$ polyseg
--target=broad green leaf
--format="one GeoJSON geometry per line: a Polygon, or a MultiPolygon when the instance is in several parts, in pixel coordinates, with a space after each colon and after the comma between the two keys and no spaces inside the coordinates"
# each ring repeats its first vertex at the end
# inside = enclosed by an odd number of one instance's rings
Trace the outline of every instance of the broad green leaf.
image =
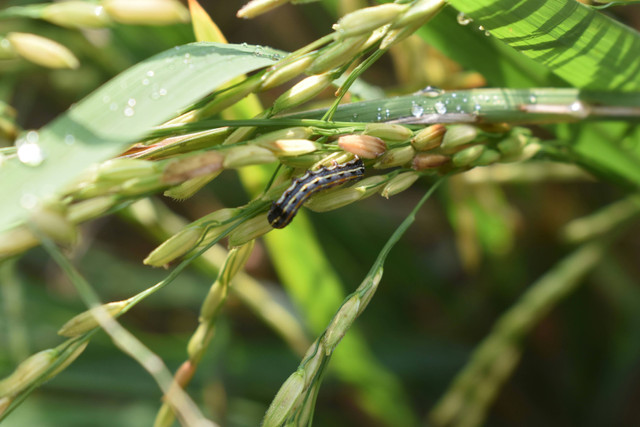
{"type": "Polygon", "coordinates": [[[466,68],[480,72],[486,78],[488,86],[519,88],[541,86],[564,86],[563,82],[552,74],[543,66],[521,54],[493,37],[485,35],[484,31],[478,29],[478,25],[471,22],[466,25],[459,24],[456,16],[458,12],[449,6],[443,10],[426,25],[421,28],[417,33],[427,43],[435,47],[443,53],[466,68]]]}
{"type": "MultiPolygon", "coordinates": [[[[626,119],[637,120],[640,115],[640,92],[626,93],[584,91],[571,88],[533,88],[529,89],[487,88],[455,91],[426,90],[415,94],[346,104],[339,107],[333,117],[334,121],[355,122],[381,122],[396,121],[415,124],[450,123],[466,122],[471,123],[505,122],[512,123],[533,123],[572,122],[579,120],[617,120],[626,119]]],[[[287,115],[288,118],[320,119],[326,110],[322,109],[287,115]]]]}
{"type": "MultiPolygon", "coordinates": [[[[572,85],[580,88],[637,91],[640,86],[640,35],[635,31],[594,10],[574,1],[547,0],[543,1],[521,0],[515,3],[490,0],[451,0],[451,4],[473,21],[464,26],[456,25],[450,9],[446,10],[422,30],[426,40],[465,66],[483,73],[490,85],[504,85],[514,87],[522,85],[538,86],[546,79],[552,84],[554,80],[544,76],[550,70],[572,85]],[[481,25],[490,32],[489,38],[476,29],[481,25]]],[[[584,124],[574,127],[573,134],[564,138],[572,143],[573,151],[589,168],[622,182],[640,184],[640,153],[637,148],[623,149],[619,146],[620,132],[608,132],[610,127],[592,124],[584,124]]],[[[640,104],[634,96],[626,106],[637,108],[640,104]]],[[[613,98],[621,95],[612,93],[613,98]]]]}
{"type": "Polygon", "coordinates": [[[204,96],[237,76],[268,65],[279,59],[279,53],[270,49],[244,45],[229,45],[213,43],[195,43],[174,48],[155,56],[132,67],[98,89],[63,115],[31,136],[41,148],[45,160],[38,166],[29,166],[21,163],[16,159],[5,160],[0,167],[0,181],[4,184],[0,193],[3,202],[0,211],[0,232],[20,222],[35,201],[58,195],[75,178],[90,165],[117,155],[129,145],[147,134],[151,128],[168,120],[204,96]]]}
{"type": "Polygon", "coordinates": [[[573,0],[522,0],[516,1],[490,0],[451,0],[450,4],[473,20],[473,25],[482,25],[490,34],[528,57],[543,65],[575,87],[599,90],[614,90],[631,91],[640,89],[640,33],[593,9],[573,0]]]}
{"type": "Polygon", "coordinates": [[[636,143],[640,138],[639,127],[629,132],[631,125],[621,122],[614,122],[610,123],[584,123],[580,125],[568,125],[559,127],[559,133],[563,139],[571,143],[573,153],[579,162],[602,175],[606,175],[611,181],[632,188],[640,186],[640,150],[636,143]],[[630,144],[625,144],[624,140],[627,133],[630,144]]]}

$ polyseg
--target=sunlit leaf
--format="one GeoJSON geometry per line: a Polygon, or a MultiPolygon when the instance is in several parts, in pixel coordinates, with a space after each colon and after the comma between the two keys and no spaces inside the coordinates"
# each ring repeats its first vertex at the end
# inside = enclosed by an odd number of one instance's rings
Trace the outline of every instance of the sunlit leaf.
{"type": "Polygon", "coordinates": [[[607,16],[576,1],[540,0],[499,1],[493,0],[451,0],[450,4],[473,20],[473,26],[482,26],[491,35],[528,57],[543,65],[575,87],[594,89],[607,89],[633,91],[640,89],[640,34],[607,16]]]}
{"type": "Polygon", "coordinates": [[[279,53],[263,47],[258,53],[253,46],[228,45],[212,43],[196,43],[168,50],[132,67],[101,87],[50,124],[30,136],[40,147],[44,160],[39,166],[35,167],[20,163],[17,158],[5,161],[0,168],[0,182],[6,183],[0,193],[3,202],[0,212],[0,231],[20,222],[33,202],[60,193],[64,187],[90,165],[121,153],[127,146],[147,134],[151,128],[171,118],[213,90],[237,76],[271,64],[279,53]]]}

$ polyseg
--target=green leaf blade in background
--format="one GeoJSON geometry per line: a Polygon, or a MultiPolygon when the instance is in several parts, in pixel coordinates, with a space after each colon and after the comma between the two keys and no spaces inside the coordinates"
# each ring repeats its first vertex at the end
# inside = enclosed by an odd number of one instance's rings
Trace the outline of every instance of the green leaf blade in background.
{"type": "Polygon", "coordinates": [[[235,77],[269,65],[279,58],[280,53],[271,49],[245,45],[232,45],[213,43],[194,43],[171,49],[137,64],[102,86],[59,118],[39,131],[37,136],[39,145],[44,155],[44,161],[37,167],[24,165],[16,159],[5,161],[0,167],[0,182],[6,183],[0,193],[3,203],[0,209],[0,232],[22,222],[33,200],[40,200],[57,195],[75,178],[90,165],[118,155],[130,144],[141,138],[154,127],[173,117],[195,102],[235,77]],[[25,196],[31,203],[25,203],[25,196]]]}
{"type": "MultiPolygon", "coordinates": [[[[539,1],[521,0],[517,2],[497,0],[451,0],[451,5],[474,21],[465,26],[457,24],[454,10],[446,9],[418,33],[428,42],[467,68],[476,70],[484,75],[489,86],[523,87],[562,86],[566,82],[576,88],[615,91],[637,91],[640,86],[640,34],[603,14],[574,1],[553,0],[539,1]],[[492,35],[487,37],[477,28],[481,25],[492,35]]],[[[633,144],[626,148],[620,146],[619,133],[609,131],[610,126],[582,122],[572,136],[559,128],[559,133],[571,147],[572,153],[593,171],[609,176],[613,181],[637,184],[640,167],[640,148],[633,144]]],[[[632,141],[634,133],[630,131],[628,139],[632,141]]],[[[635,100],[633,106],[639,105],[635,100]]]]}
{"type": "Polygon", "coordinates": [[[490,34],[528,57],[545,66],[575,87],[597,90],[633,91],[640,89],[640,33],[576,1],[556,0],[521,0],[517,2],[502,0],[450,0],[451,5],[474,20],[474,25],[482,25],[490,34]]]}
{"type": "Polygon", "coordinates": [[[532,59],[520,54],[516,50],[501,42],[494,37],[486,37],[476,26],[468,25],[464,26],[458,24],[456,16],[458,12],[451,8],[446,8],[416,33],[427,43],[435,47],[444,54],[465,67],[479,72],[485,77],[488,86],[497,87],[524,88],[539,86],[553,87],[558,86],[566,86],[566,83],[554,75],[546,68],[532,59]]]}

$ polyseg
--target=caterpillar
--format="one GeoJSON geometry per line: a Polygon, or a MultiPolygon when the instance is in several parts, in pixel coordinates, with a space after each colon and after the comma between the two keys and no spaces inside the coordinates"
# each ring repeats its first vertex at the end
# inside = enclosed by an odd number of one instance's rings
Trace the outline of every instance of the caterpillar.
{"type": "Polygon", "coordinates": [[[309,197],[317,192],[337,186],[350,181],[356,181],[362,178],[365,168],[361,159],[357,158],[343,164],[334,164],[330,166],[321,168],[315,171],[308,170],[305,174],[294,180],[290,186],[284,192],[278,200],[273,202],[267,217],[272,227],[277,228],[283,228],[289,224],[302,205],[309,197]]]}

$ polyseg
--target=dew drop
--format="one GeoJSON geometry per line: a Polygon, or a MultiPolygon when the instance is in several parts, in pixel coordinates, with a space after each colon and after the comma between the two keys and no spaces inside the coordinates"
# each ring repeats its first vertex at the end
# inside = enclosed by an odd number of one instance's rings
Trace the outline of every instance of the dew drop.
{"type": "Polygon", "coordinates": [[[150,84],[150,83],[149,79],[146,79],[146,78],[142,80],[142,85],[146,86],[150,84]]]}
{"type": "Polygon", "coordinates": [[[116,111],[118,108],[117,104],[114,102],[113,102],[109,105],[109,109],[112,111],[116,111]]]}
{"type": "Polygon", "coordinates": [[[414,117],[418,118],[421,117],[424,112],[424,107],[421,105],[415,102],[412,102],[411,113],[414,117]]]}
{"type": "Polygon", "coordinates": [[[75,143],[75,139],[74,135],[70,134],[66,134],[64,138],[64,140],[65,144],[69,145],[73,145],[75,143]]]}
{"type": "Polygon", "coordinates": [[[33,131],[32,129],[32,131],[28,131],[26,135],[26,142],[29,143],[36,144],[39,140],[39,135],[37,131],[33,131]]]}
{"type": "Polygon", "coordinates": [[[582,110],[583,108],[583,106],[581,102],[579,101],[575,101],[570,105],[570,109],[572,112],[576,112],[582,110]]]}
{"type": "Polygon", "coordinates": [[[529,102],[533,104],[535,104],[537,101],[537,97],[535,95],[531,95],[529,98],[529,102]]]}
{"type": "Polygon", "coordinates": [[[254,56],[259,57],[263,56],[264,54],[264,49],[260,46],[258,46],[254,49],[253,54],[254,56]]]}
{"type": "Polygon", "coordinates": [[[488,30],[487,29],[484,33],[484,34],[486,37],[490,37],[491,35],[490,31],[488,30]]]}
{"type": "Polygon", "coordinates": [[[457,16],[457,21],[459,25],[465,26],[473,22],[473,19],[469,17],[462,12],[459,12],[457,16]]]}
{"type": "Polygon", "coordinates": [[[480,31],[485,31],[485,27],[481,25],[478,27],[479,32],[480,31]]]}
{"type": "Polygon", "coordinates": [[[445,92],[441,89],[436,87],[428,86],[422,90],[421,93],[425,96],[430,98],[434,98],[442,95],[445,92]]]}
{"type": "Polygon", "coordinates": [[[133,107],[136,105],[136,100],[134,98],[130,98],[127,103],[128,106],[133,107]]]}
{"type": "Polygon", "coordinates": [[[447,108],[444,103],[440,102],[436,102],[434,106],[438,114],[444,114],[447,112],[447,108]]]}
{"type": "Polygon", "coordinates": [[[480,111],[482,107],[480,104],[476,104],[474,107],[475,111],[480,111]]]}
{"type": "Polygon", "coordinates": [[[588,112],[584,104],[580,101],[574,101],[569,107],[570,110],[572,115],[576,117],[583,118],[587,116],[588,112]]]}
{"type": "Polygon", "coordinates": [[[24,164],[30,166],[39,166],[44,160],[44,155],[41,148],[38,144],[39,134],[35,131],[28,131],[25,138],[21,138],[16,141],[17,154],[18,159],[24,164]]]}
{"type": "Polygon", "coordinates": [[[102,98],[103,103],[105,104],[109,103],[111,99],[109,95],[104,95],[102,98]]]}
{"type": "Polygon", "coordinates": [[[135,113],[134,109],[130,107],[126,107],[124,110],[124,115],[127,117],[132,117],[135,113]]]}
{"type": "Polygon", "coordinates": [[[385,109],[385,118],[388,119],[391,115],[390,111],[389,109],[385,109]]]}
{"type": "Polygon", "coordinates": [[[148,70],[150,71],[147,71],[146,75],[149,77],[153,77],[155,74],[153,70],[148,70]]]}
{"type": "Polygon", "coordinates": [[[20,201],[20,205],[24,208],[28,210],[32,210],[33,209],[37,206],[39,201],[37,196],[33,194],[29,193],[26,193],[21,196],[20,201]]]}
{"type": "Polygon", "coordinates": [[[161,96],[165,96],[167,94],[167,90],[164,88],[160,88],[158,92],[159,95],[161,96]]]}

